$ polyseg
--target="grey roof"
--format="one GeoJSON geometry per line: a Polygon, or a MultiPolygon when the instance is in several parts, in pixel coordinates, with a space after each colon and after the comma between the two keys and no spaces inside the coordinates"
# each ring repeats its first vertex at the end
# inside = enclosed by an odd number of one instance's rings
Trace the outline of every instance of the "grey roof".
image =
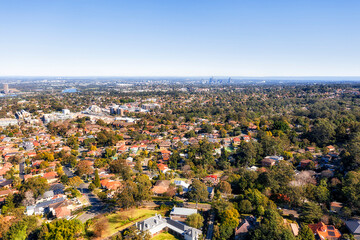
{"type": "Polygon", "coordinates": [[[64,192],[65,187],[62,183],[59,183],[51,185],[49,190],[52,190],[56,196],[57,193],[58,194],[63,194],[64,192]]]}
{"type": "Polygon", "coordinates": [[[166,219],[162,218],[161,215],[156,215],[156,216],[148,218],[141,222],[139,222],[136,224],[138,228],[142,231],[146,231],[151,229],[152,228],[157,227],[155,226],[165,223],[166,225],[166,219]]]}
{"type": "Polygon", "coordinates": [[[49,206],[51,204],[63,201],[66,199],[63,197],[60,198],[52,199],[51,200],[39,203],[35,206],[36,209],[40,208],[44,208],[49,206]]]}
{"type": "Polygon", "coordinates": [[[0,187],[4,187],[8,185],[12,184],[13,180],[12,179],[8,179],[0,182],[0,187]]]}
{"type": "Polygon", "coordinates": [[[178,207],[174,207],[171,212],[170,214],[173,215],[183,215],[187,216],[198,212],[197,209],[185,208],[178,207]]]}
{"type": "Polygon", "coordinates": [[[345,222],[346,225],[353,235],[354,234],[360,234],[360,220],[349,220],[345,222]]]}
{"type": "Polygon", "coordinates": [[[184,181],[178,180],[176,180],[174,181],[175,185],[180,185],[188,188],[190,185],[191,184],[189,184],[184,181]]]}
{"type": "Polygon", "coordinates": [[[27,206],[26,209],[27,211],[35,209],[35,205],[31,205],[33,206],[27,206]]]}
{"type": "Polygon", "coordinates": [[[51,190],[47,191],[40,197],[45,198],[52,198],[54,196],[54,192],[51,190]]]}
{"type": "Polygon", "coordinates": [[[191,227],[185,224],[172,220],[168,218],[162,218],[161,215],[157,215],[153,217],[151,217],[141,222],[136,223],[137,228],[141,230],[142,231],[149,231],[154,228],[158,227],[162,224],[162,228],[156,229],[157,232],[161,231],[162,229],[167,227],[172,230],[184,236],[188,236],[192,238],[189,239],[197,240],[198,238],[202,233],[202,231],[198,229],[194,228],[191,227]]]}

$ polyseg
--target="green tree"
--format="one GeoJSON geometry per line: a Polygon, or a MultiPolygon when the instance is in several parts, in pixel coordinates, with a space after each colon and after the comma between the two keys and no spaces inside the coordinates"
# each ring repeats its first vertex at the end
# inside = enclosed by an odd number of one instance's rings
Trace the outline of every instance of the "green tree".
{"type": "Polygon", "coordinates": [[[120,176],[124,179],[122,180],[129,180],[132,174],[131,169],[126,162],[125,159],[117,159],[119,160],[115,160],[110,163],[110,167],[109,168],[112,173],[116,173],[121,175],[120,176]]]}
{"type": "Polygon", "coordinates": [[[348,204],[355,210],[359,211],[360,205],[360,172],[351,171],[346,174],[343,184],[342,191],[347,200],[348,204]]]}
{"type": "Polygon", "coordinates": [[[23,222],[18,222],[11,226],[9,230],[5,236],[4,235],[4,240],[25,240],[27,236],[27,235],[26,231],[27,227],[23,222]]]}
{"type": "Polygon", "coordinates": [[[203,226],[204,219],[200,214],[196,213],[189,215],[186,220],[186,224],[192,227],[199,229],[203,226]]]}
{"type": "Polygon", "coordinates": [[[224,147],[223,149],[222,147],[221,152],[221,153],[218,164],[221,169],[227,169],[230,165],[229,159],[227,158],[229,158],[229,154],[224,147]]]}
{"type": "Polygon", "coordinates": [[[283,219],[280,215],[276,210],[277,209],[270,209],[265,211],[265,214],[263,219],[262,219],[260,227],[257,228],[250,232],[250,239],[259,240],[265,239],[274,240],[295,240],[295,238],[293,234],[284,226],[283,219]]]}
{"type": "Polygon", "coordinates": [[[72,188],[76,188],[80,186],[80,184],[84,183],[83,182],[80,177],[76,176],[73,177],[68,180],[68,185],[74,187],[72,188]]]}
{"type": "Polygon", "coordinates": [[[222,181],[218,184],[218,188],[220,192],[226,194],[230,194],[232,190],[231,187],[230,183],[226,181],[222,181]]]}
{"type": "Polygon", "coordinates": [[[273,129],[282,131],[283,132],[287,132],[290,128],[288,122],[281,120],[277,121],[275,121],[273,125],[273,129]]]}
{"type": "Polygon", "coordinates": [[[94,185],[98,188],[101,186],[100,181],[98,170],[98,169],[95,170],[94,185]]]}
{"type": "Polygon", "coordinates": [[[195,178],[190,186],[190,189],[188,193],[189,199],[191,201],[199,202],[203,202],[207,201],[209,193],[208,193],[206,185],[199,180],[195,178]]]}
{"type": "Polygon", "coordinates": [[[324,203],[328,202],[330,195],[329,189],[327,187],[326,179],[322,179],[320,182],[319,186],[317,187],[315,192],[317,201],[323,203],[324,203]]]}
{"type": "Polygon", "coordinates": [[[238,165],[243,166],[250,166],[254,165],[257,157],[257,151],[254,144],[251,142],[241,142],[241,143],[237,151],[236,156],[237,161],[238,165]]]}
{"type": "Polygon", "coordinates": [[[246,200],[242,200],[239,204],[239,209],[240,213],[251,213],[253,209],[251,202],[249,200],[245,199],[246,200]]]}
{"type": "Polygon", "coordinates": [[[89,190],[92,191],[96,188],[95,184],[94,183],[90,183],[88,187],[89,190]]]}
{"type": "Polygon", "coordinates": [[[151,189],[152,185],[150,180],[148,176],[144,174],[141,174],[135,178],[135,181],[137,185],[137,193],[135,196],[135,200],[139,202],[140,203],[145,200],[149,200],[151,197],[151,189]]]}
{"type": "Polygon", "coordinates": [[[170,157],[169,162],[169,166],[173,169],[177,169],[178,165],[178,161],[179,163],[181,159],[179,152],[175,150],[174,150],[171,156],[170,157]]]}
{"type": "Polygon", "coordinates": [[[35,232],[36,228],[37,230],[39,219],[35,216],[26,216],[19,221],[12,225],[7,232],[4,237],[4,240],[9,240],[18,239],[16,240],[26,239],[29,235],[31,233],[35,232]]]}
{"type": "Polygon", "coordinates": [[[84,227],[80,220],[76,219],[70,220],[61,219],[59,220],[58,220],[46,223],[43,224],[39,232],[38,239],[41,240],[49,240],[56,239],[63,240],[67,239],[69,240],[73,240],[77,239],[84,234],[84,227]]]}
{"type": "Polygon", "coordinates": [[[311,223],[319,221],[323,214],[321,209],[320,206],[313,202],[308,202],[306,203],[305,203],[302,209],[300,216],[301,221],[305,222],[306,223],[311,223]]]}
{"type": "Polygon", "coordinates": [[[220,221],[219,232],[220,237],[217,239],[230,239],[230,238],[233,234],[235,227],[237,227],[239,223],[239,214],[237,210],[231,206],[219,212],[220,221]]]}
{"type": "Polygon", "coordinates": [[[321,147],[329,144],[333,142],[335,135],[335,125],[328,119],[323,118],[316,120],[316,121],[313,128],[312,129],[310,135],[312,140],[317,143],[321,147]]]}
{"type": "Polygon", "coordinates": [[[116,152],[116,149],[110,148],[109,147],[105,149],[104,157],[106,158],[110,158],[114,156],[115,156],[116,152]]]}
{"type": "Polygon", "coordinates": [[[24,192],[31,190],[33,193],[35,198],[36,198],[41,195],[46,191],[49,189],[49,184],[48,184],[46,179],[41,177],[34,177],[26,180],[24,184],[22,185],[21,190],[24,192]]]}
{"type": "Polygon", "coordinates": [[[309,228],[307,224],[303,224],[301,227],[301,229],[298,236],[298,240],[315,240],[314,234],[310,228],[309,228]]]}

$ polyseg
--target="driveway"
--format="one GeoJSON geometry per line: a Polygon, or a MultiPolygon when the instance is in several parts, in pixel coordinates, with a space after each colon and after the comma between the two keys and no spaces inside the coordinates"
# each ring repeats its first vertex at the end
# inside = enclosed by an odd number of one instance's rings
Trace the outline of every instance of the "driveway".
{"type": "Polygon", "coordinates": [[[214,225],[215,215],[214,211],[212,211],[210,215],[208,223],[208,227],[206,236],[205,240],[212,240],[213,234],[214,225]]]}

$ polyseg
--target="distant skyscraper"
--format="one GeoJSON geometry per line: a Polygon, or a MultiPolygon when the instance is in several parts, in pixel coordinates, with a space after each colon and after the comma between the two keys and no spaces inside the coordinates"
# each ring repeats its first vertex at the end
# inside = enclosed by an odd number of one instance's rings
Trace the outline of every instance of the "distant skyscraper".
{"type": "Polygon", "coordinates": [[[4,84],[3,86],[4,88],[4,92],[5,94],[9,93],[9,89],[8,84],[4,84]]]}
{"type": "Polygon", "coordinates": [[[212,76],[209,80],[209,84],[213,84],[214,82],[214,78],[212,76]]]}

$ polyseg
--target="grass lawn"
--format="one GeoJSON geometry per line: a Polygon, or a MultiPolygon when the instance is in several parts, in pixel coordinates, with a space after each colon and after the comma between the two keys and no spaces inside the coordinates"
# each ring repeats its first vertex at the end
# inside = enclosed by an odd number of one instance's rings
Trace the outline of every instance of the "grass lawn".
{"type": "Polygon", "coordinates": [[[108,232],[109,236],[128,227],[132,225],[136,222],[141,221],[145,219],[155,215],[156,213],[161,214],[164,216],[166,210],[155,210],[143,208],[138,209],[134,208],[136,209],[132,209],[124,211],[120,211],[116,213],[110,214],[107,217],[109,221],[109,227],[108,232]]]}
{"type": "Polygon", "coordinates": [[[232,147],[225,147],[225,150],[232,153],[234,150],[234,148],[232,147]]]}
{"type": "Polygon", "coordinates": [[[153,240],[178,240],[180,239],[171,234],[166,232],[162,232],[164,233],[161,233],[157,235],[150,239],[153,240]]]}

